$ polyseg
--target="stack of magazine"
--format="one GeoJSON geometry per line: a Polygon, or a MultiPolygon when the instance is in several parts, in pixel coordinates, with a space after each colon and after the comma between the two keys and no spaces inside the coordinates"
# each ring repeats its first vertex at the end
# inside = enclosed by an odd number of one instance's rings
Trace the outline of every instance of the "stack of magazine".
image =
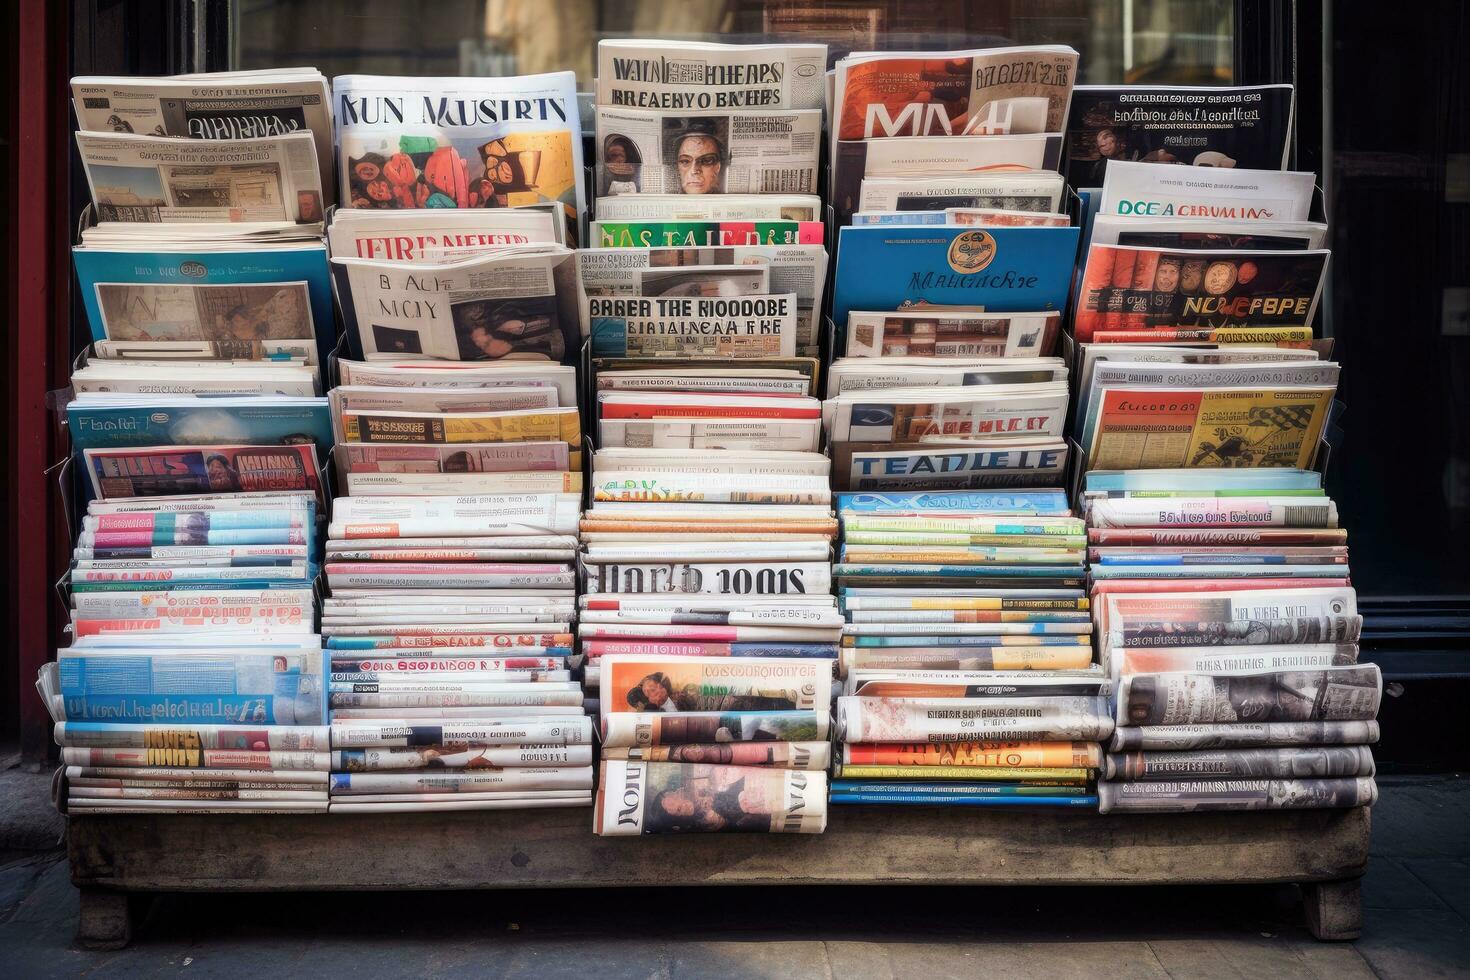
{"type": "Polygon", "coordinates": [[[1112,732],[1103,673],[1093,662],[1088,603],[1082,592],[1083,524],[1071,515],[1062,490],[1002,492],[852,493],[837,498],[843,530],[842,550],[834,570],[846,619],[841,659],[844,683],[836,714],[841,768],[833,787],[832,803],[1093,807],[1097,800],[1087,787],[1100,762],[1097,745],[1112,732]]]}
{"type": "Polygon", "coordinates": [[[344,439],[337,458],[346,494],[335,501],[324,566],[330,595],[324,602],[322,626],[330,656],[333,739],[332,809],[353,812],[422,809],[484,809],[586,805],[592,785],[590,724],[583,715],[581,691],[568,670],[575,605],[577,523],[581,508],[580,437],[573,368],[550,361],[513,360],[482,363],[344,360],[338,365],[347,383],[332,390],[333,421],[344,439]]]}
{"type": "Polygon", "coordinates": [[[75,77],[72,89],[79,130],[75,139],[94,202],[85,214],[74,257],[81,303],[86,311],[93,343],[79,362],[72,385],[77,392],[166,393],[186,390],[213,393],[307,396],[320,394],[319,368],[335,341],[326,253],[319,238],[332,182],[332,126],[326,79],[313,69],[286,69],[269,74],[233,73],[165,78],[75,77]]]}
{"type": "Polygon", "coordinates": [[[325,668],[314,603],[326,493],[320,469],[334,442],[319,373],[335,337],[325,250],[320,240],[325,190],[331,187],[331,125],[325,78],[313,70],[294,69],[264,77],[250,73],[149,79],[74,78],[78,149],[93,197],[73,254],[92,341],[77,362],[65,415],[78,497],[87,501],[64,590],[71,612],[70,642],[39,680],[62,747],[66,807],[90,812],[325,811],[329,762],[325,668]]]}
{"type": "Polygon", "coordinates": [[[1078,234],[1060,166],[1063,128],[1077,67],[1077,52],[1061,45],[932,53],[856,53],[837,61],[831,140],[832,209],[838,233],[827,415],[836,489],[881,491],[1061,486],[1070,455],[1064,436],[1068,369],[1056,355],[1078,234]]]}
{"type": "Polygon", "coordinates": [[[331,807],[334,812],[513,809],[587,805],[592,787],[591,727],[570,667],[583,449],[575,359],[580,335],[576,269],[571,252],[584,212],[580,124],[570,72],[511,78],[400,78],[345,76],[334,79],[340,200],[327,229],[334,280],[347,335],[330,404],[340,446],[335,458],[339,493],[328,535],[322,628],[330,656],[333,741],[331,807]]]}
{"type": "Polygon", "coordinates": [[[596,195],[600,199],[639,194],[662,196],[667,207],[678,208],[680,195],[815,195],[823,118],[826,45],[818,44],[735,45],[703,42],[627,39],[598,42],[596,94],[596,195]]]}
{"type": "Polygon", "coordinates": [[[584,517],[579,655],[602,717],[603,759],[595,832],[606,835],[695,831],[821,832],[825,828],[831,687],[841,621],[830,593],[831,542],[836,530],[817,394],[819,335],[827,265],[816,180],[822,118],[824,45],[705,45],[633,40],[599,44],[595,247],[578,254],[595,397],[590,509],[584,517]]]}
{"type": "Polygon", "coordinates": [[[1073,432],[1084,465],[1080,499],[1088,521],[1091,592],[1101,661],[1116,684],[1116,729],[1099,792],[1103,812],[1369,806],[1376,797],[1371,751],[1382,684],[1376,666],[1357,664],[1361,621],[1348,577],[1346,538],[1316,468],[1326,466],[1338,369],[1312,325],[1329,258],[1313,174],[1288,171],[1292,102],[1289,85],[1243,88],[1079,88],[1074,96],[1067,169],[1096,205],[1080,267],[1072,335],[1077,396],[1073,432]]]}
{"type": "Polygon", "coordinates": [[[1377,665],[1358,665],[1361,618],[1348,577],[1346,538],[1318,473],[1287,468],[1096,471],[1087,473],[1084,496],[1089,527],[1092,591],[1102,662],[1117,684],[1117,725],[1099,795],[1104,812],[1369,806],[1376,797],[1372,751],[1382,684],[1377,665]]]}
{"type": "Polygon", "coordinates": [[[64,773],[58,800],[71,812],[321,812],[327,810],[328,736],[323,654],[315,629],[313,584],[318,570],[317,500],[311,492],[258,492],[93,499],[82,522],[68,588],[71,643],[43,668],[37,686],[53,717],[64,773]]]}
{"type": "MultiPolygon", "coordinates": [[[[606,40],[599,42],[596,94],[596,213],[589,237],[594,248],[580,257],[588,318],[604,326],[592,329],[594,355],[657,355],[681,352],[680,332],[657,329],[661,322],[759,317],[787,322],[780,331],[765,328],[761,354],[816,357],[826,271],[816,173],[821,143],[825,44],[732,45],[646,40],[606,40]]],[[[755,340],[730,337],[732,355],[755,340]]]]}
{"type": "Polygon", "coordinates": [[[941,52],[856,52],[836,61],[830,138],[832,202],[839,225],[900,224],[1033,225],[1070,223],[1063,211],[1064,183],[1059,170],[1062,136],[1080,56],[1070,46],[1050,45],[941,52]]]}

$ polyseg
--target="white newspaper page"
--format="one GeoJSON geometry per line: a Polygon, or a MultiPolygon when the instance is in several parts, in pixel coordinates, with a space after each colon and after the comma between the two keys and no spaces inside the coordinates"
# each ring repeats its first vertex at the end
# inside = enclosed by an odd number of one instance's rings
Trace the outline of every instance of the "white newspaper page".
{"type": "Polygon", "coordinates": [[[593,357],[793,357],[796,344],[796,295],[789,294],[735,297],[643,296],[590,298],[588,302],[593,357]]]}
{"type": "Polygon", "coordinates": [[[312,134],[304,132],[277,137],[245,140],[200,140],[115,133],[77,133],[76,141],[100,221],[147,223],[262,223],[319,226],[323,218],[323,199],[312,134]]]}
{"type": "Polygon", "coordinates": [[[790,293],[796,296],[796,345],[805,352],[814,351],[818,343],[818,322],[822,307],[828,257],[825,249],[818,245],[755,245],[751,246],[676,248],[598,248],[577,250],[577,258],[582,295],[583,333],[590,334],[589,297],[630,296],[638,294],[641,271],[645,269],[740,265],[765,266],[769,272],[769,292],[790,293]]]}
{"type": "Polygon", "coordinates": [[[321,185],[330,195],[333,185],[333,136],[328,80],[315,69],[285,69],[264,73],[235,73],[157,78],[79,77],[72,80],[73,101],[80,131],[115,132],[215,140],[256,139],[309,131],[313,138],[321,185]]]}

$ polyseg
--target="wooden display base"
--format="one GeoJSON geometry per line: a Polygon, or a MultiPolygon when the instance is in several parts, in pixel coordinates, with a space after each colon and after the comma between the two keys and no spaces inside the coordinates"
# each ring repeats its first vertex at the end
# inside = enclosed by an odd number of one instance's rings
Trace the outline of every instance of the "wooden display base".
{"type": "Polygon", "coordinates": [[[1009,812],[959,808],[836,807],[824,835],[721,834],[608,839],[591,834],[591,809],[342,815],[71,815],[67,844],[73,881],[82,892],[78,943],[89,948],[118,948],[130,941],[129,893],[172,892],[488,889],[643,886],[852,884],[873,885],[1130,885],[1302,883],[1308,928],[1320,940],[1356,939],[1362,922],[1358,879],[1367,867],[1370,824],[1368,809],[1103,816],[1090,812],[1009,812]],[[660,861],[647,862],[649,850],[658,849],[660,861]],[[388,853],[393,860],[363,859],[388,853]]]}

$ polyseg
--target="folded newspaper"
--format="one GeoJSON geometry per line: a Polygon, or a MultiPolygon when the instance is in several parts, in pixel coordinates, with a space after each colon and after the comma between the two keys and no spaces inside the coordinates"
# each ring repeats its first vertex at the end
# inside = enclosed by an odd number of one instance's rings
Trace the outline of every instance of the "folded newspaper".
{"type": "Polygon", "coordinates": [[[739,766],[612,760],[602,763],[593,830],[603,836],[689,832],[821,833],[825,830],[827,814],[827,778],[824,772],[739,766]]]}
{"type": "Polygon", "coordinates": [[[80,131],[131,133],[210,140],[248,140],[307,131],[312,135],[322,187],[331,198],[334,184],[331,104],[326,76],[314,68],[284,68],[261,72],[227,72],[161,77],[89,76],[71,79],[73,102],[80,131]]]}
{"type": "Polygon", "coordinates": [[[100,221],[136,224],[135,235],[162,239],[173,234],[165,225],[189,223],[297,226],[303,235],[320,234],[324,211],[323,191],[311,132],[301,132],[255,139],[205,140],[117,133],[77,133],[76,142],[100,221]]]}
{"type": "Polygon", "coordinates": [[[561,362],[576,353],[580,337],[575,266],[570,248],[547,244],[495,250],[445,263],[414,264],[336,256],[332,261],[345,320],[365,355],[422,355],[460,361],[530,358],[561,362]]]}

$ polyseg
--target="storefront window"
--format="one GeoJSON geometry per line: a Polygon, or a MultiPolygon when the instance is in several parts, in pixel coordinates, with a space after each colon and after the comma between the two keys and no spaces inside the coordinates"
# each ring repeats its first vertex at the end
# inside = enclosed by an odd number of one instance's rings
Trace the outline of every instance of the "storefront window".
{"type": "Polygon", "coordinates": [[[1082,83],[1229,84],[1233,77],[1232,44],[1235,4],[1226,0],[1061,0],[983,3],[958,0],[918,3],[903,0],[595,0],[446,0],[431,7],[394,0],[240,0],[232,5],[232,69],[257,69],[299,64],[315,66],[326,74],[501,75],[574,69],[581,89],[590,87],[596,40],[611,37],[648,37],[735,42],[798,40],[827,42],[832,57],[854,50],[959,48],[990,44],[1066,43],[1081,52],[1082,83]]]}

